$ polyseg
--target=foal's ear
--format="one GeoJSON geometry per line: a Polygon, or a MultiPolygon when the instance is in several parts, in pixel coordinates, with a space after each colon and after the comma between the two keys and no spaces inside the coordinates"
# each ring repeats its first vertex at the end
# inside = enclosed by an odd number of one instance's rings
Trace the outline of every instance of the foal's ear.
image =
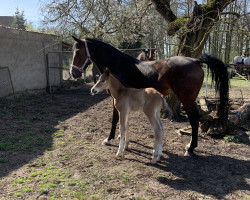
{"type": "Polygon", "coordinates": [[[110,72],[110,69],[107,67],[105,67],[104,71],[108,76],[110,72]]]}
{"type": "Polygon", "coordinates": [[[79,39],[74,36],[71,37],[77,42],[80,43],[82,43],[82,40],[79,39]]]}

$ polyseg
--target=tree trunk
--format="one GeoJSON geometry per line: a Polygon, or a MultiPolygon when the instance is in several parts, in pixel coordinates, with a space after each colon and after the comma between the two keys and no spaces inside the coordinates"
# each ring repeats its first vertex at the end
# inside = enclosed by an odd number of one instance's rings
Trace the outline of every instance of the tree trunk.
{"type": "MultiPolygon", "coordinates": [[[[177,52],[177,56],[178,55],[197,58],[199,57],[206,42],[210,32],[212,29],[215,23],[219,20],[221,13],[225,7],[235,0],[209,0],[206,4],[200,5],[194,0],[194,7],[193,11],[188,18],[177,18],[174,14],[170,7],[170,0],[151,0],[154,5],[156,9],[164,18],[168,22],[167,31],[168,35],[171,36],[175,35],[178,31],[179,44],[177,52]]],[[[178,101],[176,96],[170,96],[171,101],[178,101]]],[[[173,102],[169,102],[170,105],[175,103],[173,102]]],[[[177,102],[178,106],[179,102],[177,102]]],[[[179,113],[178,111],[175,113],[179,113]]]]}

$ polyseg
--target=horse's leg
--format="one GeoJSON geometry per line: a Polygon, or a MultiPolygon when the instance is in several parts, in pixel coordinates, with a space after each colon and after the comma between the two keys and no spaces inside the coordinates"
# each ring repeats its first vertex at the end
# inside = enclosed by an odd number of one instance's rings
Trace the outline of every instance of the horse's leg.
{"type": "Polygon", "coordinates": [[[93,75],[93,80],[96,85],[96,77],[97,76],[93,75]]]}
{"type": "Polygon", "coordinates": [[[128,149],[129,141],[129,127],[128,123],[129,119],[129,113],[127,116],[125,127],[125,146],[124,150],[127,150],[128,149]]]}
{"type": "Polygon", "coordinates": [[[195,101],[192,105],[184,105],[183,107],[187,114],[189,119],[190,124],[192,128],[192,137],[190,142],[186,147],[185,157],[186,156],[193,156],[194,154],[193,150],[197,147],[198,128],[199,124],[199,115],[198,110],[196,106],[196,105],[195,101]]]}
{"type": "Polygon", "coordinates": [[[152,113],[153,112],[148,113],[147,111],[144,111],[150,122],[155,133],[154,149],[153,151],[152,160],[151,162],[155,164],[158,160],[159,161],[162,154],[162,149],[163,139],[164,129],[162,124],[160,120],[160,117],[157,116],[161,114],[158,114],[154,112],[152,113]]]}
{"type": "Polygon", "coordinates": [[[129,110],[124,109],[123,110],[119,112],[119,119],[120,135],[120,141],[118,150],[116,156],[118,158],[122,156],[122,153],[124,149],[125,132],[127,131],[126,129],[127,127],[126,126],[128,117],[128,113],[127,111],[129,110]]]}
{"type": "MultiPolygon", "coordinates": [[[[160,145],[159,152],[160,156],[162,155],[162,151],[163,141],[164,131],[164,127],[161,121],[160,113],[161,109],[157,112],[157,119],[161,129],[159,130],[161,130],[161,134],[160,145]]],[[[158,158],[160,159],[160,157],[158,158]]]]}
{"type": "Polygon", "coordinates": [[[183,105],[184,110],[185,110],[192,128],[192,135],[190,143],[186,146],[186,149],[185,156],[193,156],[194,154],[194,150],[197,146],[198,133],[199,121],[199,114],[195,101],[198,95],[203,82],[204,74],[203,70],[198,66],[194,65],[193,67],[187,68],[190,71],[184,71],[180,78],[175,80],[175,85],[172,86],[173,91],[177,96],[180,101],[183,105]],[[186,76],[189,75],[191,76],[186,76]]]}
{"type": "Polygon", "coordinates": [[[119,114],[117,110],[114,105],[114,98],[113,101],[113,110],[112,125],[111,130],[108,138],[105,139],[102,144],[105,145],[106,145],[110,144],[110,140],[115,138],[115,133],[117,124],[119,120],[119,114]]]}

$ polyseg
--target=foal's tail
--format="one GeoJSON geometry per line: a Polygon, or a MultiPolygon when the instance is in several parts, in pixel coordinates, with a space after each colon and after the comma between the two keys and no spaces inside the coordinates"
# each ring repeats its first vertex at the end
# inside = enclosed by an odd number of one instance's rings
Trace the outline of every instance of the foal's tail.
{"type": "Polygon", "coordinates": [[[228,114],[228,109],[229,89],[229,80],[228,76],[227,67],[222,61],[217,58],[210,55],[205,54],[197,60],[201,63],[206,63],[211,71],[212,77],[212,81],[215,81],[215,88],[216,92],[219,92],[220,98],[220,103],[218,106],[217,114],[218,114],[220,124],[221,124],[223,129],[226,130],[227,128],[227,124],[224,124],[227,122],[228,114]]]}
{"type": "Polygon", "coordinates": [[[168,118],[171,119],[172,119],[173,115],[173,113],[166,100],[163,95],[161,95],[162,101],[165,108],[168,114],[168,118]]]}

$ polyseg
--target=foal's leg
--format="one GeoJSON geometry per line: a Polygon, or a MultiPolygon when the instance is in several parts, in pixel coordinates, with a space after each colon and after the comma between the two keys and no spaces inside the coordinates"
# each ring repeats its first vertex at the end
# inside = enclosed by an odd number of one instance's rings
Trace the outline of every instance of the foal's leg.
{"type": "Polygon", "coordinates": [[[194,155],[193,151],[197,146],[198,129],[199,123],[199,115],[197,107],[196,108],[196,103],[191,104],[193,105],[187,106],[184,105],[184,109],[186,112],[188,116],[192,129],[192,137],[190,142],[186,147],[186,149],[185,156],[192,156],[194,155]]]}
{"type": "Polygon", "coordinates": [[[158,161],[159,161],[162,154],[162,149],[163,139],[164,129],[162,124],[160,120],[157,115],[159,114],[155,113],[145,113],[147,116],[150,122],[155,133],[154,149],[153,152],[152,163],[154,163],[154,164],[158,161]]]}
{"type": "Polygon", "coordinates": [[[127,118],[125,126],[125,145],[124,150],[127,150],[128,149],[129,141],[129,136],[128,123],[128,115],[127,118]]]}
{"type": "Polygon", "coordinates": [[[127,128],[126,126],[128,118],[128,110],[124,109],[124,111],[120,111],[119,115],[119,119],[120,135],[120,140],[119,147],[117,152],[116,157],[118,157],[118,158],[122,156],[122,153],[124,149],[124,148],[125,132],[127,131],[126,128],[127,128]]]}
{"type": "Polygon", "coordinates": [[[164,131],[164,127],[161,121],[160,113],[161,109],[157,112],[157,119],[161,129],[159,130],[161,130],[161,134],[160,145],[159,152],[158,150],[160,157],[162,155],[162,151],[163,141],[164,131]]]}

